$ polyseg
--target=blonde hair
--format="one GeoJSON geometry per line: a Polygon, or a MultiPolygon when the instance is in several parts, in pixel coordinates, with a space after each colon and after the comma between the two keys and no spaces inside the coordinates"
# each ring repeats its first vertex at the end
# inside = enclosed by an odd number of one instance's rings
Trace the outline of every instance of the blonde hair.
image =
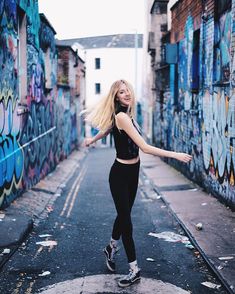
{"type": "Polygon", "coordinates": [[[122,84],[126,85],[130,93],[132,100],[132,107],[128,108],[129,115],[134,118],[135,106],[135,98],[133,88],[130,83],[125,80],[117,80],[112,84],[107,96],[103,97],[98,103],[82,111],[82,114],[85,114],[85,121],[89,122],[92,126],[103,132],[104,132],[113,127],[115,112],[119,109],[120,105],[119,101],[117,101],[117,94],[122,84]]]}

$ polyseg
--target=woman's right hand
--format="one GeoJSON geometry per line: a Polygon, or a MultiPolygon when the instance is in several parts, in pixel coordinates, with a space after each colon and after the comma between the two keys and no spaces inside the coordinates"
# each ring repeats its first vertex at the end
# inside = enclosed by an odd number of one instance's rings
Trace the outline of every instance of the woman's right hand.
{"type": "Polygon", "coordinates": [[[93,143],[93,138],[89,137],[90,138],[85,138],[84,143],[85,146],[88,147],[93,143]]]}

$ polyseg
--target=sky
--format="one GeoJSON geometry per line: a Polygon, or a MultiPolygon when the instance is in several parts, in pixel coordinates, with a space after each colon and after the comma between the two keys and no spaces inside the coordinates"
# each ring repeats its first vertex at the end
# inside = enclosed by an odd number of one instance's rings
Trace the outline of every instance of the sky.
{"type": "Polygon", "coordinates": [[[144,33],[145,19],[145,0],[68,0],[64,1],[60,0],[38,0],[39,4],[39,12],[44,13],[47,18],[55,30],[57,39],[65,39],[81,37],[97,36],[122,33],[144,33]]]}

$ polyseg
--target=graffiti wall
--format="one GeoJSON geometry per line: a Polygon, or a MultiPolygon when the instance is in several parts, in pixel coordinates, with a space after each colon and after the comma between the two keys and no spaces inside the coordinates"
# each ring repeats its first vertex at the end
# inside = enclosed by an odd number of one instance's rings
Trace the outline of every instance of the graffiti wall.
{"type": "Polygon", "coordinates": [[[0,205],[3,201],[5,196],[10,197],[11,191],[20,187],[23,171],[24,154],[20,147],[20,120],[17,114],[17,107],[19,99],[18,92],[18,78],[17,55],[17,35],[16,31],[17,25],[17,18],[16,3],[13,1],[1,1],[0,6],[0,18],[1,22],[0,27],[0,62],[1,66],[0,77],[0,196],[0,205]]]}
{"type": "Polygon", "coordinates": [[[57,55],[54,35],[55,31],[46,20],[45,16],[40,16],[38,12],[38,2],[34,0],[27,1],[23,0],[1,0],[0,5],[0,62],[1,66],[0,77],[0,207],[5,207],[9,204],[26,189],[30,188],[38,182],[57,166],[59,161],[67,157],[77,145],[78,139],[75,104],[69,90],[57,89],[57,55]],[[22,13],[26,16],[26,47],[27,57],[25,74],[24,78],[27,82],[27,94],[25,98],[20,95],[20,85],[19,78],[21,74],[19,43],[20,37],[18,27],[22,13]]]}
{"type": "MultiPolygon", "coordinates": [[[[184,38],[178,41],[178,64],[170,64],[170,102],[165,104],[164,117],[164,122],[161,122],[161,128],[166,131],[160,133],[160,129],[156,127],[157,132],[154,136],[159,136],[164,146],[172,150],[188,152],[193,155],[193,161],[186,167],[173,162],[172,164],[193,180],[197,182],[230,206],[235,207],[235,184],[234,180],[235,166],[235,97],[234,78],[235,66],[234,49],[235,22],[233,17],[235,9],[235,0],[221,1],[217,8],[216,4],[213,15],[208,15],[197,28],[189,9],[188,16],[184,26],[184,38]],[[195,80],[195,69],[199,76],[199,85],[196,89],[191,86],[195,80]],[[195,40],[200,43],[195,47],[195,40]],[[199,53],[194,51],[199,47],[199,53]]],[[[156,102],[156,125],[160,120],[160,104],[156,102]]]]}

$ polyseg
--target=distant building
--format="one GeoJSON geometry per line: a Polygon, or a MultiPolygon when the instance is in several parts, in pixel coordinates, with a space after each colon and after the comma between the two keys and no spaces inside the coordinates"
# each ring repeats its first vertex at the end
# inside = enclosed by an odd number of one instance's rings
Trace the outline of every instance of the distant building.
{"type": "Polygon", "coordinates": [[[93,104],[99,100],[102,96],[106,95],[112,83],[118,79],[126,79],[131,83],[136,91],[137,100],[141,101],[142,87],[142,66],[143,44],[143,36],[140,34],[118,34],[116,35],[99,36],[62,40],[58,40],[57,44],[69,45],[72,46],[77,44],[77,43],[82,45],[85,53],[86,75],[86,105],[88,106],[93,104]]]}
{"type": "Polygon", "coordinates": [[[78,128],[74,128],[70,144],[70,149],[73,142],[75,146],[81,145],[80,144],[83,139],[84,129],[84,122],[79,114],[82,109],[84,109],[85,101],[85,66],[84,62],[77,53],[71,46],[65,45],[56,45],[58,57],[57,74],[58,101],[58,104],[61,104],[66,111],[70,110],[73,123],[78,128]]]}
{"type": "Polygon", "coordinates": [[[169,65],[165,63],[165,49],[164,44],[169,40],[169,35],[167,32],[167,8],[168,0],[161,0],[157,1],[149,0],[146,3],[146,9],[147,13],[146,18],[146,31],[144,37],[144,52],[145,50],[143,66],[143,93],[144,103],[143,107],[144,119],[144,131],[148,140],[149,141],[155,143],[161,142],[163,136],[160,132],[164,132],[163,117],[159,113],[163,114],[164,103],[169,95],[169,65]],[[159,107],[160,104],[160,111],[156,111],[156,107],[159,107]],[[157,135],[156,127],[160,131],[157,135]]]}

